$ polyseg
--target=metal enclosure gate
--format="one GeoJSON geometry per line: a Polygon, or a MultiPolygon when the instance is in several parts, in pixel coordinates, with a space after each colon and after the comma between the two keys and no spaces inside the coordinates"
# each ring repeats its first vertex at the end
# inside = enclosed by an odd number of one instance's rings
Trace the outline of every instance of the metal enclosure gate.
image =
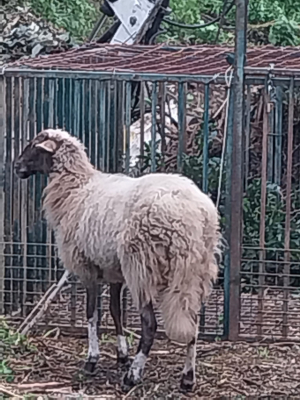
{"type": "MultiPolygon", "coordinates": [[[[27,182],[18,181],[13,175],[12,160],[29,139],[45,127],[63,127],[84,141],[93,164],[104,171],[129,173],[135,175],[152,171],[178,171],[192,177],[203,190],[210,192],[215,202],[218,197],[220,162],[213,154],[217,129],[211,110],[216,93],[221,93],[222,104],[228,100],[225,149],[219,209],[221,213],[223,229],[228,228],[233,207],[231,203],[231,172],[238,166],[231,163],[231,155],[235,145],[232,141],[233,112],[231,91],[221,77],[210,83],[210,77],[183,77],[143,74],[22,70],[6,71],[0,79],[0,205],[1,209],[0,218],[0,311],[17,321],[27,315],[50,285],[59,278],[63,270],[57,259],[53,237],[41,216],[41,193],[47,181],[38,175],[27,182]],[[189,138],[191,122],[191,101],[199,96],[201,124],[197,128],[196,153],[189,153],[189,138]],[[140,90],[140,104],[132,111],[136,89],[140,90]],[[133,137],[132,118],[140,134],[137,139],[133,137]],[[130,155],[133,140],[139,149],[130,155]]],[[[267,71],[249,72],[246,76],[243,147],[244,151],[243,175],[244,179],[243,212],[243,234],[241,259],[225,258],[221,264],[219,280],[200,317],[200,335],[205,338],[225,337],[249,339],[300,340],[299,296],[300,290],[300,228],[299,224],[300,194],[300,164],[299,77],[269,77],[267,71]]],[[[74,332],[85,327],[84,292],[78,282],[69,282],[51,306],[42,323],[74,332]]],[[[132,329],[140,328],[139,318],[131,303],[130,296],[124,296],[125,323],[132,329]]],[[[113,324],[109,315],[107,287],[103,287],[99,300],[103,328],[111,328],[113,324]]],[[[238,240],[236,226],[231,225],[231,235],[238,240]]],[[[159,329],[163,329],[159,318],[159,329]]]]}
{"type": "MultiPolygon", "coordinates": [[[[46,178],[38,175],[23,183],[14,176],[12,161],[29,140],[44,128],[57,127],[65,129],[83,141],[93,164],[104,171],[138,174],[152,171],[184,172],[188,158],[185,153],[188,140],[186,136],[188,100],[199,90],[203,93],[203,120],[197,137],[201,147],[192,161],[198,159],[197,181],[204,191],[210,191],[209,181],[213,182],[216,191],[216,176],[210,181],[209,175],[213,168],[220,169],[209,158],[209,148],[210,134],[214,129],[209,120],[209,83],[194,82],[184,79],[161,76],[157,79],[142,75],[135,79],[129,74],[110,76],[104,73],[41,72],[37,71],[20,72],[6,72],[0,83],[1,106],[0,110],[5,116],[5,136],[0,138],[3,160],[3,197],[1,203],[4,209],[1,218],[0,225],[4,227],[1,252],[0,301],[1,311],[17,320],[26,316],[53,282],[58,280],[63,270],[57,259],[52,232],[48,229],[41,212],[42,191],[46,184],[46,178]],[[140,120],[139,154],[134,165],[130,152],[132,107],[135,101],[134,94],[137,88],[140,92],[140,103],[138,109],[140,120]],[[167,133],[171,125],[177,131],[176,156],[166,159],[165,150],[168,145],[167,133]],[[167,96],[172,97],[173,109],[168,108],[167,96]],[[152,124],[147,139],[147,123],[152,124]]],[[[51,306],[42,322],[50,326],[58,326],[71,332],[85,327],[85,294],[79,283],[73,281],[63,289],[58,298],[51,306]]],[[[222,267],[219,281],[209,301],[202,310],[200,318],[200,332],[201,336],[224,337],[224,297],[230,286],[224,287],[224,271],[222,267]]],[[[125,325],[133,329],[140,328],[139,317],[132,305],[130,296],[124,296],[125,325]]],[[[113,326],[109,311],[107,287],[103,286],[98,305],[102,314],[102,328],[109,328],[113,326]]],[[[222,195],[221,202],[223,209],[226,196],[222,195]]],[[[162,330],[160,317],[158,327],[162,330]]],[[[223,81],[225,95],[226,89],[223,81]]]]}

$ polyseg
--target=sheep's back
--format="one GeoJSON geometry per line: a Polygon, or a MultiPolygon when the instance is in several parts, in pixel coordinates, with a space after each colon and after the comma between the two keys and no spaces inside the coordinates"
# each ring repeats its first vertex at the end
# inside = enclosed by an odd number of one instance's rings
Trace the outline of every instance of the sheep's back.
{"type": "Polygon", "coordinates": [[[217,268],[213,252],[217,249],[219,238],[219,219],[217,209],[207,195],[201,192],[189,179],[175,175],[156,174],[158,175],[149,175],[138,179],[130,197],[128,207],[130,213],[127,217],[118,245],[118,252],[123,273],[138,307],[154,299],[159,292],[174,290],[179,287],[188,292],[192,284],[196,282],[198,295],[193,300],[196,308],[197,302],[201,296],[208,293],[210,286],[210,281],[215,279],[217,275],[217,268]]]}
{"type": "Polygon", "coordinates": [[[86,256],[103,269],[109,269],[114,268],[118,265],[117,244],[120,232],[124,230],[125,216],[125,206],[127,194],[130,190],[131,179],[122,175],[97,174],[89,183],[85,189],[85,200],[82,205],[79,218],[78,228],[76,232],[76,241],[86,256]]]}

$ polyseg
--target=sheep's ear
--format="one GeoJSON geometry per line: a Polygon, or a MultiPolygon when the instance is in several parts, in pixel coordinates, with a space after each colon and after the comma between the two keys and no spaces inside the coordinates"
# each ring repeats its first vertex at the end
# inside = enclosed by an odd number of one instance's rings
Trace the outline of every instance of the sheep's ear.
{"type": "Polygon", "coordinates": [[[57,144],[53,141],[51,140],[47,140],[43,142],[36,145],[36,147],[40,148],[50,153],[54,154],[57,148],[57,144]]]}

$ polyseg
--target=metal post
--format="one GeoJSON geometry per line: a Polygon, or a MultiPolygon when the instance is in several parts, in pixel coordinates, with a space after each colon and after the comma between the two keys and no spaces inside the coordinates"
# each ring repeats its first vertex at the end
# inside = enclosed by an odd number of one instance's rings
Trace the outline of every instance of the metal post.
{"type": "Polygon", "coordinates": [[[229,329],[228,336],[229,340],[237,340],[239,332],[240,291],[240,271],[242,238],[242,220],[243,182],[243,145],[244,91],[244,66],[246,50],[247,12],[248,0],[236,0],[236,22],[235,45],[234,79],[233,84],[233,102],[234,106],[233,125],[232,174],[231,172],[231,221],[230,244],[230,265],[229,278],[230,282],[229,305],[229,329]]]}
{"type": "Polygon", "coordinates": [[[4,282],[5,274],[4,251],[4,174],[4,153],[5,121],[5,103],[4,99],[5,85],[5,81],[3,73],[0,77],[0,315],[4,314],[4,282]]]}

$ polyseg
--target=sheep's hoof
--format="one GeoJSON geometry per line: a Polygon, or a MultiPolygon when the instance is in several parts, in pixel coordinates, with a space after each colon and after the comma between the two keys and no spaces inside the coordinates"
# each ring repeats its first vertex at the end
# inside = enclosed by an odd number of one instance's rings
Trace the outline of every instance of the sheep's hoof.
{"type": "Polygon", "coordinates": [[[127,371],[123,377],[122,388],[124,392],[128,391],[135,386],[141,383],[141,378],[136,379],[133,375],[131,371],[129,369],[128,373],[127,371]]]}
{"type": "Polygon", "coordinates": [[[97,370],[97,362],[98,360],[93,359],[95,358],[88,358],[85,362],[83,369],[83,372],[88,376],[93,376],[96,374],[97,370]]]}
{"type": "Polygon", "coordinates": [[[193,391],[195,384],[194,372],[195,371],[191,370],[186,373],[188,374],[183,374],[181,381],[180,388],[181,390],[185,392],[189,392],[193,391]]]}
{"type": "Polygon", "coordinates": [[[125,355],[122,353],[117,352],[117,363],[123,366],[128,366],[128,368],[131,364],[130,360],[129,359],[128,355],[125,355]]]}

